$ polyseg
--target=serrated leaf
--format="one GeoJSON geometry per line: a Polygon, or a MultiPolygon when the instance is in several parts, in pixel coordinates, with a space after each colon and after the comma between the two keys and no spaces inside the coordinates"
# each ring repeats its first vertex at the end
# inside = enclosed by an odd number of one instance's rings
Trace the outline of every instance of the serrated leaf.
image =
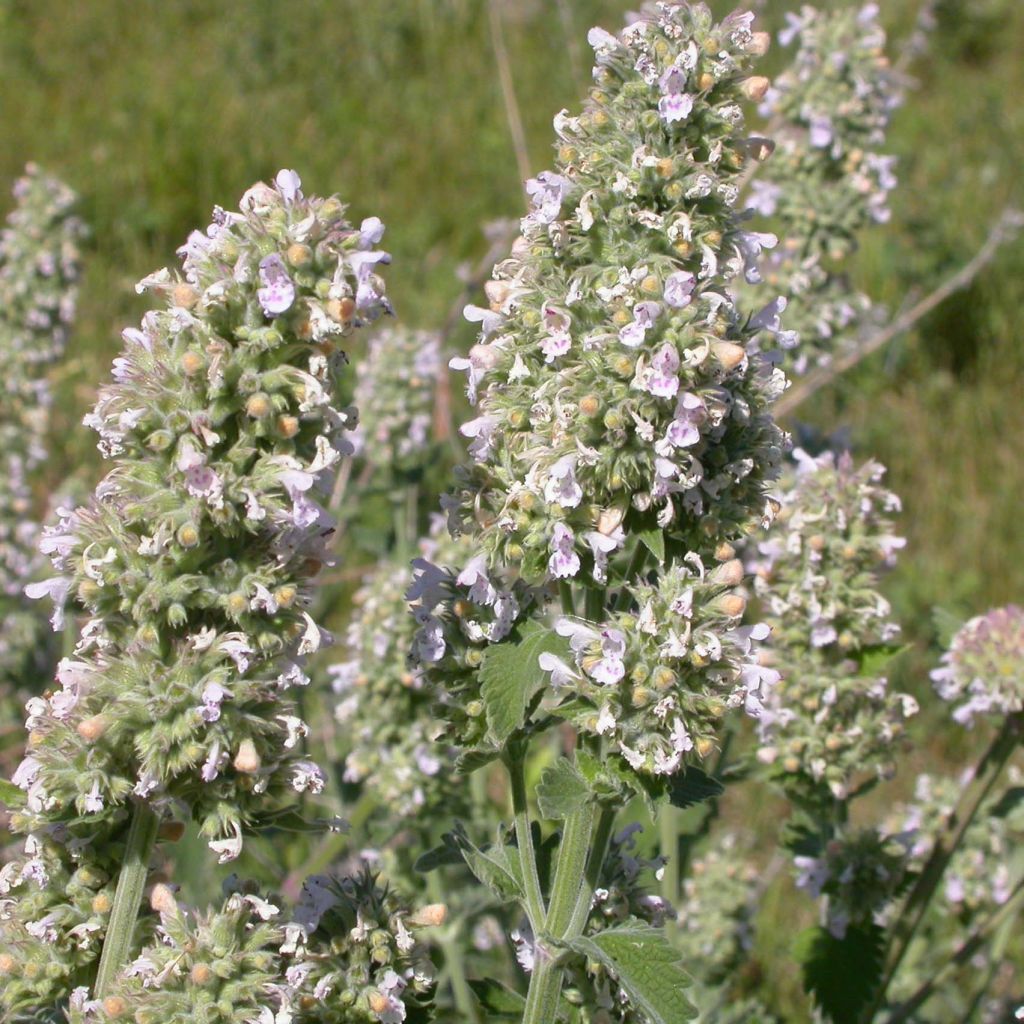
{"type": "Polygon", "coordinates": [[[549,820],[568,818],[573,812],[585,805],[593,794],[585,778],[566,758],[561,757],[552,765],[544,769],[536,789],[538,805],[542,817],[549,820]]]}
{"type": "Polygon", "coordinates": [[[638,539],[648,550],[655,558],[659,564],[663,564],[665,560],[665,543],[664,532],[659,528],[653,528],[638,531],[637,535],[638,539]]]}
{"type": "Polygon", "coordinates": [[[794,958],[802,967],[804,987],[832,1024],[857,1024],[862,1010],[871,999],[880,982],[883,963],[883,930],[875,925],[865,928],[849,927],[843,939],[838,939],[821,926],[808,929],[799,935],[794,946],[794,958]]]}
{"type": "Polygon", "coordinates": [[[515,638],[487,648],[480,671],[481,695],[484,701],[486,718],[493,737],[498,745],[503,745],[513,733],[524,725],[528,704],[545,684],[545,676],[537,662],[542,653],[551,653],[568,661],[571,656],[568,640],[551,630],[530,622],[515,638]]]}
{"type": "Polygon", "coordinates": [[[467,751],[457,758],[455,765],[455,771],[462,775],[468,775],[494,761],[501,755],[495,750],[478,749],[467,751]]]}
{"type": "Polygon", "coordinates": [[[687,766],[685,770],[670,777],[668,781],[668,795],[670,803],[675,807],[684,809],[721,795],[724,791],[724,786],[697,766],[687,766]]]}
{"type": "Polygon", "coordinates": [[[418,858],[414,865],[414,870],[419,873],[427,873],[443,866],[448,866],[465,863],[465,859],[459,847],[450,839],[450,835],[445,834],[442,844],[427,851],[418,858]]]}
{"type": "Polygon", "coordinates": [[[27,798],[27,794],[19,787],[7,780],[0,779],[0,802],[12,809],[18,809],[25,805],[27,798]]]}
{"type": "Polygon", "coordinates": [[[483,848],[478,847],[469,838],[461,826],[457,826],[455,830],[445,837],[458,847],[468,868],[481,883],[487,886],[500,901],[507,902],[524,899],[524,887],[519,866],[518,852],[504,844],[502,832],[499,827],[497,844],[483,848]]]}
{"type": "Polygon", "coordinates": [[[631,924],[602,931],[592,936],[579,938],[566,943],[571,949],[602,964],[618,981],[634,1008],[645,1014],[652,1024],[679,1024],[696,1018],[697,1010],[683,994],[692,981],[681,967],[679,953],[671,945],[662,931],[645,925],[631,924]]]}
{"type": "Polygon", "coordinates": [[[499,981],[492,978],[470,979],[468,983],[486,1014],[486,1020],[508,1020],[521,1021],[525,1007],[525,1000],[523,996],[509,988],[499,981]]]}
{"type": "Polygon", "coordinates": [[[618,784],[627,792],[642,798],[646,809],[653,818],[656,814],[655,802],[664,796],[665,786],[663,779],[637,773],[619,758],[611,757],[605,764],[605,777],[611,785],[618,784]]]}
{"type": "Polygon", "coordinates": [[[893,661],[911,648],[910,644],[900,645],[878,644],[861,648],[855,655],[858,666],[858,676],[870,678],[882,675],[893,661]]]}

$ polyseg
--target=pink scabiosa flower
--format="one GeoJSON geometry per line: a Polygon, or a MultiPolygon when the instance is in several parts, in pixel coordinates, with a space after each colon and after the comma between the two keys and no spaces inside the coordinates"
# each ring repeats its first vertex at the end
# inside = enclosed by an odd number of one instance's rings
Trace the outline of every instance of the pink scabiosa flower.
{"type": "Polygon", "coordinates": [[[962,724],[971,725],[977,716],[1000,718],[1024,711],[1024,609],[1012,604],[970,619],[954,637],[947,652],[942,657],[942,664],[930,673],[938,696],[954,705],[952,717],[962,724]]]}
{"type": "MultiPolygon", "coordinates": [[[[153,273],[139,287],[157,299],[138,330],[128,331],[115,382],[103,389],[88,422],[100,432],[102,452],[115,463],[88,505],[66,514],[46,539],[57,574],[31,591],[73,592],[89,614],[70,660],[57,675],[64,688],[32,711],[32,771],[26,779],[26,806],[13,817],[14,830],[42,845],[63,874],[122,849],[129,820],[158,822],[175,807],[187,811],[223,861],[239,856],[246,828],[280,803],[323,786],[319,770],[302,759],[290,689],[308,682],[302,663],[330,638],[309,615],[313,580],[328,557],[329,518],[323,507],[355,417],[339,405],[339,375],[346,361],[336,343],[389,309],[376,279],[363,291],[361,232],[349,226],[338,198],[303,197],[295,175],[285,174],[276,188],[258,183],[243,196],[238,213],[215,210],[213,223],[183,246],[181,270],[153,273]]],[[[4,988],[3,1006],[53,1005],[75,970],[88,968],[104,940],[105,918],[91,914],[88,928],[69,933],[85,897],[46,887],[5,915],[0,931],[19,957],[46,957],[46,991],[25,981],[4,988]],[[27,924],[38,918],[41,900],[60,911],[57,938],[43,949],[25,942],[27,924]]]]}

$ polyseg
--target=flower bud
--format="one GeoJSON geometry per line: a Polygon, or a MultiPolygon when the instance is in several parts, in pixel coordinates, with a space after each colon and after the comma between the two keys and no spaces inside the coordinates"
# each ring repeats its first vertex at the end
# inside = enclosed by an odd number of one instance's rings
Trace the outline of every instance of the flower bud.
{"type": "Polygon", "coordinates": [[[716,567],[710,574],[709,578],[713,583],[730,587],[738,586],[744,580],[744,569],[741,561],[735,558],[716,567]]]}
{"type": "Polygon", "coordinates": [[[242,740],[233,761],[234,768],[240,773],[251,774],[258,772],[262,766],[262,762],[254,743],[252,739],[248,738],[242,740]]]}
{"type": "Polygon", "coordinates": [[[737,368],[746,358],[746,352],[743,347],[733,343],[724,341],[717,341],[712,343],[711,348],[717,360],[727,372],[737,368]]]}
{"type": "Polygon", "coordinates": [[[108,720],[102,715],[95,715],[79,722],[76,729],[79,735],[88,743],[93,743],[100,739],[106,730],[109,724],[108,720]]]}
{"type": "Polygon", "coordinates": [[[447,906],[442,903],[428,904],[412,914],[408,918],[410,925],[422,927],[437,927],[444,923],[448,913],[447,906]]]}
{"type": "Polygon", "coordinates": [[[730,617],[738,617],[742,615],[746,608],[746,599],[739,594],[732,593],[722,595],[714,601],[714,607],[723,614],[730,617]]]}
{"type": "Polygon", "coordinates": [[[753,76],[743,81],[741,85],[741,90],[744,96],[751,101],[758,102],[763,99],[770,85],[769,79],[762,76],[753,76]]]}
{"type": "Polygon", "coordinates": [[[176,912],[178,907],[174,892],[169,886],[163,883],[155,884],[150,893],[149,901],[151,909],[160,914],[168,914],[176,912]]]}

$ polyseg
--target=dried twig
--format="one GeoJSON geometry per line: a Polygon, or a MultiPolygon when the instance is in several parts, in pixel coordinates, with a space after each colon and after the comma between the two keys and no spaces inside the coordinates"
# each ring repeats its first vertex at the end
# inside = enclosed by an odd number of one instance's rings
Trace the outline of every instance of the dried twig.
{"type": "Polygon", "coordinates": [[[801,382],[790,389],[774,406],[775,416],[782,417],[790,413],[810,397],[893,339],[911,328],[954,293],[968,286],[986,265],[991,262],[1002,245],[1013,239],[1024,224],[1024,213],[1014,209],[1005,209],[993,226],[984,244],[974,257],[927,296],[893,321],[888,326],[833,362],[810,373],[801,382]]]}

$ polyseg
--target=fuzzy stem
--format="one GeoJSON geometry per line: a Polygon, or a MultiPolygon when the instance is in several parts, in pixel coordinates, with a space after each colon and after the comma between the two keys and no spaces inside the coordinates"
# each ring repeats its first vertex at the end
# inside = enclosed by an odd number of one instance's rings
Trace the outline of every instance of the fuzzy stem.
{"type": "Polygon", "coordinates": [[[891,931],[885,957],[889,964],[867,1014],[861,1020],[871,1022],[883,1005],[886,992],[900,966],[912,940],[925,915],[949,863],[982,805],[989,795],[1006,763],[1018,745],[1024,721],[1024,714],[1018,713],[1007,718],[980,761],[973,778],[946,824],[905,903],[891,931]]]}
{"type": "Polygon", "coordinates": [[[558,851],[545,930],[550,935],[560,939],[564,938],[573,917],[573,912],[586,886],[586,870],[591,850],[591,841],[596,809],[593,804],[588,803],[572,813],[566,821],[558,851]]]}
{"type": "Polygon", "coordinates": [[[552,1024],[556,1021],[563,976],[562,968],[545,952],[539,951],[533,972],[530,977],[530,984],[522,1020],[522,1024],[552,1024]]]}
{"type": "Polygon", "coordinates": [[[1018,882],[1007,901],[996,911],[989,915],[946,964],[945,964],[915,992],[913,996],[898,1007],[888,1019],[887,1024],[899,1024],[909,1019],[920,1006],[924,1004],[951,969],[968,963],[983,945],[989,934],[1005,922],[1010,921],[1019,910],[1024,902],[1024,878],[1018,882]]]}
{"type": "Polygon", "coordinates": [[[120,870],[110,917],[102,949],[94,990],[96,999],[105,997],[120,970],[128,960],[149,868],[150,859],[156,840],[160,818],[146,803],[136,803],[128,834],[123,864],[120,870]]]}
{"type": "Polygon", "coordinates": [[[582,934],[590,911],[594,892],[598,885],[610,842],[617,809],[608,805],[602,805],[593,833],[590,852],[585,873],[585,883],[580,891],[565,935],[567,939],[575,938],[582,934]]]}
{"type": "Polygon", "coordinates": [[[526,893],[526,909],[534,935],[537,935],[545,919],[546,913],[538,872],[529,817],[525,778],[525,764],[522,756],[506,756],[505,762],[511,782],[515,828],[520,862],[526,893]]]}

